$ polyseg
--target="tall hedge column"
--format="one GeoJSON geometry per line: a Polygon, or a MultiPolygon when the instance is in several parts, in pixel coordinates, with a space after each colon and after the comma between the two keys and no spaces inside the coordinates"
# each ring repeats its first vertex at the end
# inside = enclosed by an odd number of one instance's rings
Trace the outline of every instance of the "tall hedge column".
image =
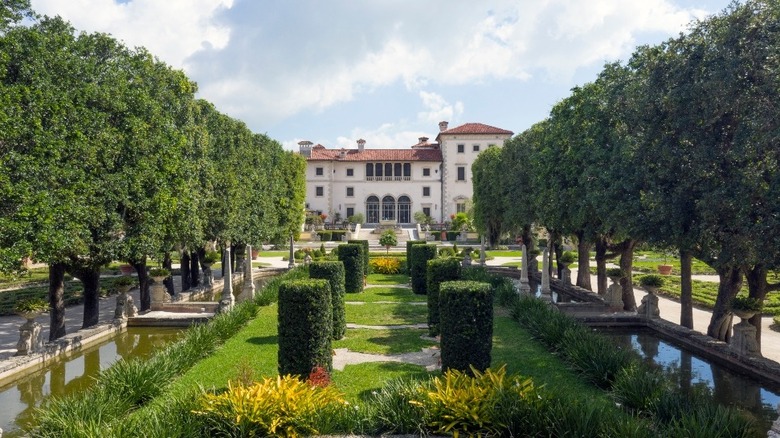
{"type": "Polygon", "coordinates": [[[329,281],[331,291],[332,309],[332,314],[333,322],[331,339],[336,340],[343,338],[346,333],[345,308],[345,302],[344,298],[345,288],[345,271],[343,262],[333,261],[322,261],[318,262],[312,262],[309,266],[309,276],[313,279],[325,279],[329,281]]]}
{"type": "Polygon", "coordinates": [[[437,249],[436,245],[420,244],[422,245],[412,245],[410,249],[411,258],[410,265],[410,271],[412,290],[414,294],[425,295],[427,292],[427,262],[437,257],[437,249]]]}
{"type": "Polygon", "coordinates": [[[471,374],[470,365],[479,371],[484,371],[490,366],[492,345],[493,311],[493,296],[491,284],[468,281],[451,281],[440,284],[440,308],[441,354],[442,372],[454,368],[471,374]]]}
{"type": "Polygon", "coordinates": [[[406,264],[407,272],[410,273],[411,271],[411,262],[412,258],[411,251],[411,247],[414,245],[426,244],[427,242],[423,240],[410,240],[406,242],[406,264]]]}
{"type": "Polygon", "coordinates": [[[330,372],[332,368],[331,340],[332,326],[332,308],[329,281],[322,279],[311,279],[282,282],[279,287],[278,320],[278,367],[280,376],[289,374],[307,377],[315,367],[320,366],[330,372]]]}
{"type": "Polygon", "coordinates": [[[441,258],[429,260],[427,264],[427,278],[428,318],[429,336],[438,336],[440,332],[439,328],[440,318],[439,304],[440,286],[441,282],[460,280],[461,272],[461,264],[457,258],[441,258]]]}
{"type": "Polygon", "coordinates": [[[343,244],[338,246],[338,259],[344,264],[345,274],[345,289],[347,293],[358,293],[363,291],[364,280],[363,273],[363,258],[362,254],[363,244],[343,244]]]}
{"type": "Polygon", "coordinates": [[[348,240],[347,243],[350,244],[360,244],[362,247],[363,264],[363,268],[364,276],[367,276],[369,273],[369,244],[368,240],[348,240]]]}

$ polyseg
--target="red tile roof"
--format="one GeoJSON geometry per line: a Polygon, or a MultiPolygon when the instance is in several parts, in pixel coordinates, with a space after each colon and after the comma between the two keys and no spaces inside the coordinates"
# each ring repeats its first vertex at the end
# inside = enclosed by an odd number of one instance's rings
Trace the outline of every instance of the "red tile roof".
{"type": "Polygon", "coordinates": [[[427,161],[438,162],[442,161],[441,151],[437,149],[367,149],[361,151],[353,149],[347,150],[319,148],[314,147],[311,151],[311,156],[307,159],[310,161],[356,161],[360,162],[377,161],[427,161]],[[341,156],[344,151],[344,157],[341,156]]]}
{"type": "Polygon", "coordinates": [[[480,123],[466,123],[466,124],[440,132],[438,136],[445,134],[496,134],[513,135],[512,131],[507,130],[480,123]]]}

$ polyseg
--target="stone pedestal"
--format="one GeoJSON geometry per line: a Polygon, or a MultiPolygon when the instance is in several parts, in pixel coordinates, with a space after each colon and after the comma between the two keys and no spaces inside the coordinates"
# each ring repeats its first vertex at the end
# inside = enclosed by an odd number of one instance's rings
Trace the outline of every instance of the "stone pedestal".
{"type": "Polygon", "coordinates": [[[466,267],[467,266],[471,266],[472,264],[472,260],[469,252],[464,257],[462,262],[462,266],[466,267]]]}
{"type": "Polygon", "coordinates": [[[522,248],[521,273],[520,286],[519,290],[521,295],[530,295],[531,290],[528,277],[529,258],[527,248],[523,243],[522,248]]]}
{"type": "Polygon", "coordinates": [[[541,277],[541,294],[540,298],[544,301],[552,302],[552,296],[550,286],[549,258],[548,247],[543,250],[542,272],[541,277]]]}
{"type": "Polygon", "coordinates": [[[154,310],[167,301],[169,301],[169,295],[166,290],[164,286],[163,281],[165,277],[152,277],[154,282],[151,286],[151,300],[152,310],[154,310]]]}
{"type": "Polygon", "coordinates": [[[736,353],[741,356],[752,356],[759,357],[761,356],[759,346],[756,337],[756,328],[748,322],[749,317],[747,318],[742,318],[741,322],[733,326],[733,335],[730,341],[730,348],[736,353]]]}
{"type": "Polygon", "coordinates": [[[16,356],[22,356],[41,352],[43,343],[41,338],[42,324],[38,323],[32,318],[28,318],[26,322],[20,327],[20,338],[17,344],[17,351],[16,356]]]}
{"type": "Polygon", "coordinates": [[[568,265],[564,265],[562,271],[562,279],[561,277],[562,282],[566,285],[572,285],[571,278],[571,271],[568,267],[568,265]]]}
{"type": "Polygon", "coordinates": [[[209,287],[213,286],[213,279],[212,264],[205,264],[204,262],[203,267],[203,286],[208,288],[209,287]]]}
{"type": "Polygon", "coordinates": [[[660,310],[658,304],[659,299],[658,298],[653,291],[648,291],[648,294],[642,298],[640,306],[636,309],[639,315],[647,318],[660,318],[660,310]]]}
{"type": "Polygon", "coordinates": [[[622,288],[619,282],[620,278],[618,277],[610,277],[612,284],[608,288],[606,294],[604,298],[611,307],[623,309],[622,288]]]}
{"type": "MultiPolygon", "coordinates": [[[[231,311],[235,303],[235,299],[233,292],[232,278],[233,278],[231,265],[228,261],[225,266],[223,281],[223,287],[222,296],[219,305],[218,312],[223,313],[231,311]]],[[[225,254],[225,260],[230,260],[230,245],[226,245],[225,254]]],[[[290,247],[291,258],[292,256],[292,244],[290,247]]],[[[292,233],[291,235],[291,243],[292,241],[292,233]]]]}

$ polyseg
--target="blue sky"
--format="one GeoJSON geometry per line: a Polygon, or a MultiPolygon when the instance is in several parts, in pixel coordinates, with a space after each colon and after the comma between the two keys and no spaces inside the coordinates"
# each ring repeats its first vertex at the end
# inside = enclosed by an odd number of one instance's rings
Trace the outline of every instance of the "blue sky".
{"type": "Polygon", "coordinates": [[[109,33],[132,47],[142,46],[173,67],[182,69],[199,85],[199,97],[212,101],[220,111],[245,122],[254,132],[265,133],[293,150],[301,139],[333,147],[354,147],[358,138],[366,139],[368,148],[401,148],[413,145],[420,136],[436,137],[439,120],[450,121],[450,128],[466,122],[481,122],[519,133],[544,118],[555,103],[569,94],[570,88],[593,80],[606,62],[627,59],[638,44],[656,44],[685,31],[689,22],[726,9],[729,0],[340,0],[32,0],[33,9],[42,14],[63,16],[81,31],[109,33]]]}

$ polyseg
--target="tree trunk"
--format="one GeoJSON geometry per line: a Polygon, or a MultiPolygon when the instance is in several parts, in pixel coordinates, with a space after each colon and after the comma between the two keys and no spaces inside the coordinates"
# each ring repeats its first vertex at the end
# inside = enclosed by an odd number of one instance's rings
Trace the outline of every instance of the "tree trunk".
{"type": "Polygon", "coordinates": [[[189,251],[185,250],[181,250],[181,255],[180,265],[181,273],[181,283],[182,291],[188,291],[191,287],[191,277],[190,268],[191,264],[190,260],[189,251]]]}
{"type": "Polygon", "coordinates": [[[199,266],[199,256],[197,251],[193,251],[190,255],[190,261],[191,259],[190,267],[190,271],[191,287],[194,288],[199,286],[201,282],[200,276],[200,272],[198,268],[199,266]]]}
{"type": "Polygon", "coordinates": [[[602,296],[606,294],[607,288],[607,283],[606,266],[608,245],[607,240],[603,237],[598,237],[595,241],[595,248],[596,252],[595,257],[597,268],[597,293],[602,296]]]}
{"type": "Polygon", "coordinates": [[[634,249],[638,243],[638,240],[628,239],[620,244],[620,267],[623,275],[620,281],[623,293],[624,310],[629,311],[636,311],[636,300],[633,288],[632,276],[633,256],[634,249]]]}
{"type": "Polygon", "coordinates": [[[691,279],[692,271],[692,254],[688,251],[680,249],[681,276],[681,291],[680,302],[681,306],[680,325],[687,328],[694,329],[693,313],[692,290],[692,283],[691,279]]]}
{"type": "MultiPolygon", "coordinates": [[[[768,292],[768,288],[767,275],[768,271],[766,266],[762,264],[758,264],[745,272],[745,276],[748,284],[749,292],[749,296],[752,298],[756,298],[763,302],[768,292]]],[[[763,317],[762,312],[757,312],[748,322],[756,328],[756,338],[760,353],[761,350],[761,339],[762,319],[763,317]]]]}
{"type": "Polygon", "coordinates": [[[717,268],[720,282],[718,289],[718,294],[715,305],[713,309],[711,320],[707,330],[707,335],[726,342],[731,338],[731,329],[732,315],[728,308],[729,303],[738,292],[742,285],[742,270],[738,267],[729,266],[725,267],[717,268]]]}
{"type": "Polygon", "coordinates": [[[54,263],[49,266],[49,285],[48,296],[50,308],[50,324],[49,341],[53,341],[65,335],[66,334],[65,319],[64,290],[64,278],[66,267],[64,263],[54,263]]]}
{"type": "Polygon", "coordinates": [[[561,242],[562,238],[560,233],[556,231],[550,231],[550,244],[549,246],[551,250],[549,257],[550,275],[552,276],[554,269],[556,273],[556,278],[561,279],[563,275],[563,267],[558,261],[562,254],[562,246],[561,242]],[[555,257],[556,263],[554,268],[552,261],[554,255],[555,257]]]}
{"type": "Polygon", "coordinates": [[[97,325],[99,321],[99,301],[100,297],[99,293],[100,287],[100,267],[85,267],[77,270],[77,275],[83,286],[84,310],[82,328],[88,328],[97,325]]]}
{"type": "Polygon", "coordinates": [[[139,261],[132,261],[131,263],[134,267],[138,275],[140,299],[140,311],[145,311],[151,309],[151,297],[149,287],[149,279],[146,268],[146,257],[139,261]]]}
{"type": "MultiPolygon", "coordinates": [[[[172,274],[163,280],[163,284],[167,291],[171,296],[175,295],[175,288],[172,274]]],[[[162,267],[167,270],[172,273],[172,261],[169,253],[167,251],[163,260],[162,267]]]]}
{"type": "Polygon", "coordinates": [[[589,251],[591,246],[591,242],[584,240],[584,232],[581,231],[576,234],[578,241],[578,271],[576,285],[587,290],[592,291],[591,278],[589,268],[589,251]]]}

